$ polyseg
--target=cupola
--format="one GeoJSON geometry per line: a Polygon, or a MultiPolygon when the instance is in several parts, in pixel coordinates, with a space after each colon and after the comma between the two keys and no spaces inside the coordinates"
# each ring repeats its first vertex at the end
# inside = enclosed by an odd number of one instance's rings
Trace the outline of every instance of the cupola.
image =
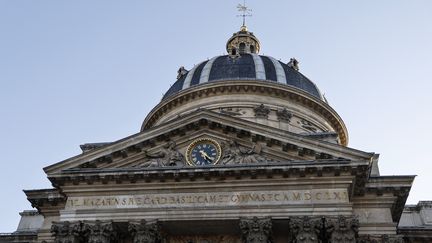
{"type": "Polygon", "coordinates": [[[244,54],[258,54],[260,50],[260,44],[259,40],[255,37],[253,33],[248,31],[248,28],[244,25],[242,25],[239,31],[233,34],[233,36],[227,41],[226,48],[227,51],[230,56],[236,56],[244,54]]]}

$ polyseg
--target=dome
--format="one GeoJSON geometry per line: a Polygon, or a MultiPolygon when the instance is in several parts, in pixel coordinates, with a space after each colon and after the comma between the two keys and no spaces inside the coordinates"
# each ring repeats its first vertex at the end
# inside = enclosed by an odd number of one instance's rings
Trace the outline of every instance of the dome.
{"type": "Polygon", "coordinates": [[[141,127],[142,131],[176,119],[196,111],[201,110],[234,117],[253,123],[273,127],[288,132],[310,136],[322,136],[330,142],[347,145],[348,139],[347,130],[343,121],[333,108],[328,104],[316,85],[309,79],[299,72],[298,61],[292,57],[288,63],[277,60],[270,56],[260,55],[261,44],[256,36],[243,25],[240,30],[232,35],[226,43],[227,54],[213,57],[196,65],[190,70],[180,67],[176,81],[164,95],[161,102],[148,114],[141,127]]]}
{"type": "Polygon", "coordinates": [[[163,100],[181,91],[197,85],[203,85],[209,82],[218,82],[238,80],[254,80],[265,82],[274,82],[297,88],[304,91],[320,100],[324,100],[319,90],[315,84],[297,70],[296,66],[289,65],[277,60],[273,57],[260,55],[251,52],[234,55],[224,55],[214,57],[197,65],[189,71],[183,70],[179,70],[179,74],[178,79],[165,94],[163,100]]]}

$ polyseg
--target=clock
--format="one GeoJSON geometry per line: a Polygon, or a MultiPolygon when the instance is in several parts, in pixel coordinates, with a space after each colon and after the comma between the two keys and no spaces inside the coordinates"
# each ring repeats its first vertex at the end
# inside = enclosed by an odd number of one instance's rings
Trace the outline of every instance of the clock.
{"type": "Polygon", "coordinates": [[[198,166],[213,165],[218,163],[221,157],[221,148],[220,144],[216,141],[212,139],[208,138],[201,138],[193,141],[188,147],[186,151],[186,160],[189,165],[194,166],[198,166]]]}

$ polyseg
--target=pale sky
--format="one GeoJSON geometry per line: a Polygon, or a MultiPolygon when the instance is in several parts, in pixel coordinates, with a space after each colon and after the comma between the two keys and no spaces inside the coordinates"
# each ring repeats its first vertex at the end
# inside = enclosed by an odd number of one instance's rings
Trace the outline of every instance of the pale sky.
{"type": "MultiPolygon", "coordinates": [[[[243,1],[235,0],[137,1],[91,0],[38,0],[0,0],[0,164],[0,232],[13,232],[18,224],[20,211],[32,208],[21,190],[51,188],[42,168],[80,153],[79,145],[84,143],[114,141],[138,132],[145,117],[175,80],[179,66],[184,66],[188,69],[208,58],[225,53],[225,43],[232,33],[239,30],[241,19],[236,17],[236,5],[243,1]]],[[[341,0],[315,1],[272,0],[266,1],[248,0],[254,16],[247,20],[249,29],[261,40],[261,54],[269,55],[286,62],[293,56],[300,60],[300,71],[316,83],[333,107],[346,123],[350,138],[349,147],[380,154],[380,170],[383,175],[417,175],[407,203],[413,204],[420,200],[431,200],[432,164],[430,157],[432,132],[427,126],[432,124],[432,81],[432,0],[374,0],[352,1],[341,0]]]]}

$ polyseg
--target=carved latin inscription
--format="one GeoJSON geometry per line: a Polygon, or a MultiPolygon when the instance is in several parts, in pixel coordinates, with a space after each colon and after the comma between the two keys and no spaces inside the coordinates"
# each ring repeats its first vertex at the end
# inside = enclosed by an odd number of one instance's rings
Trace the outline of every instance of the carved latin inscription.
{"type": "Polygon", "coordinates": [[[107,208],[151,208],[174,207],[210,207],[223,205],[227,207],[232,206],[277,205],[290,205],[309,204],[348,203],[348,195],[346,189],[334,189],[322,190],[316,189],[314,190],[271,191],[265,192],[228,192],[206,193],[181,193],[159,194],[131,195],[105,196],[79,197],[69,197],[66,205],[66,209],[84,209],[107,208]]]}

